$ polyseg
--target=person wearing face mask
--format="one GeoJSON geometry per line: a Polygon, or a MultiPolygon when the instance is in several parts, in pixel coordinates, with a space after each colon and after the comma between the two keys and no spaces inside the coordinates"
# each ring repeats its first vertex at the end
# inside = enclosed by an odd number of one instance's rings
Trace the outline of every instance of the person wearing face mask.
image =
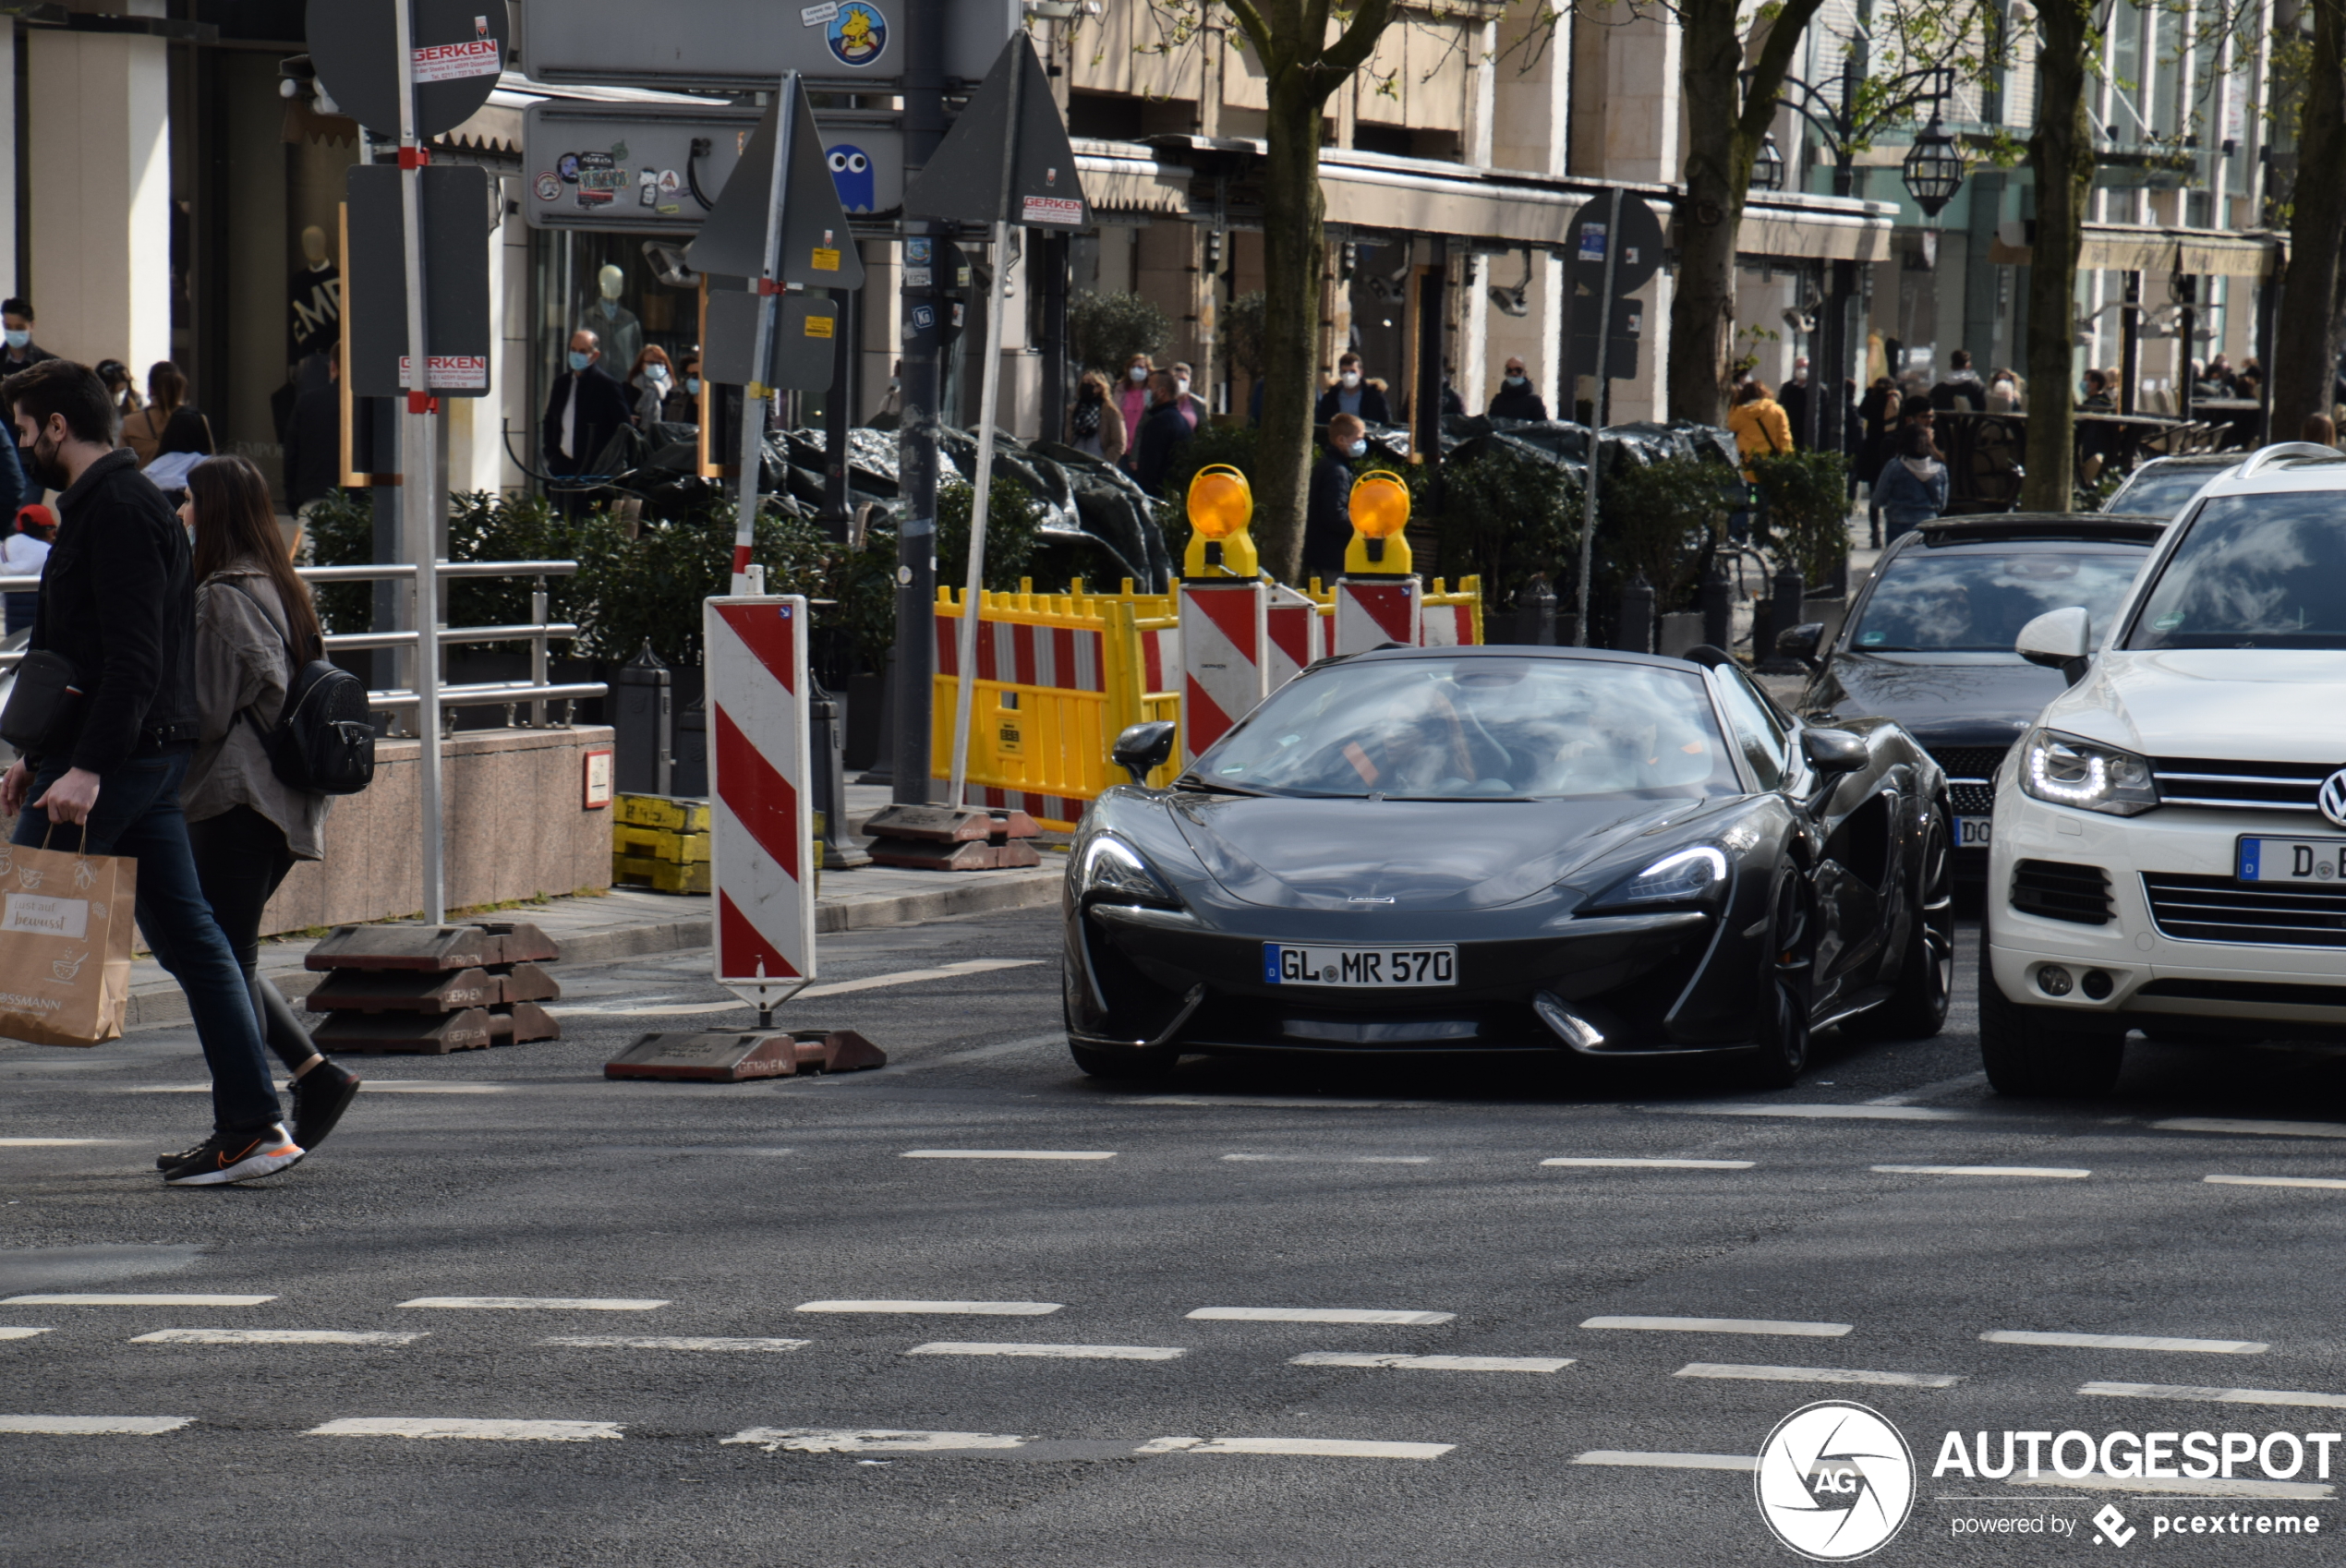
{"type": "Polygon", "coordinates": [[[660,420],[667,397],[673,385],[673,370],[665,350],[656,345],[647,344],[638,353],[626,381],[634,406],[634,416],[639,427],[646,428],[660,420]]]}
{"type": "Polygon", "coordinates": [[[1125,425],[1109,392],[1106,377],[1096,370],[1085,372],[1079,382],[1079,394],[1067,416],[1067,440],[1076,449],[1112,464],[1121,460],[1127,446],[1125,425]]]}
{"type": "Polygon", "coordinates": [[[1177,404],[1193,433],[1208,411],[1205,401],[1191,392],[1193,372],[1191,366],[1184,362],[1177,362],[1170,368],[1177,397],[1177,404]]]}
{"type": "Polygon", "coordinates": [[[1499,392],[1493,397],[1488,412],[1490,417],[1545,422],[1549,418],[1544,401],[1533,388],[1527,375],[1524,361],[1518,356],[1510,356],[1506,362],[1504,378],[1499,392]]]}
{"type": "Polygon", "coordinates": [[[1151,408],[1142,423],[1134,441],[1133,476],[1150,496],[1161,495],[1179,449],[1193,439],[1193,432],[1181,412],[1171,374],[1159,370],[1151,378],[1151,408]]]}
{"type": "Polygon", "coordinates": [[[1325,424],[1339,413],[1350,414],[1369,424],[1392,424],[1384,392],[1364,380],[1360,355],[1348,351],[1339,358],[1336,384],[1323,392],[1315,407],[1314,423],[1325,424]]]}
{"type": "Polygon", "coordinates": [[[673,423],[698,424],[699,419],[699,402],[701,388],[700,367],[701,356],[696,347],[681,350],[676,360],[676,380],[667,392],[661,415],[666,421],[673,423]]]}
{"type": "Polygon", "coordinates": [[[1149,385],[1152,369],[1147,354],[1135,354],[1128,362],[1115,394],[1117,408],[1131,440],[1123,464],[1129,472],[1134,470],[1138,454],[1138,434],[1152,404],[1149,385]]]}
{"type": "MultiPolygon", "coordinates": [[[[567,370],[556,378],[541,424],[541,446],[549,472],[559,479],[590,474],[606,443],[632,417],[628,395],[619,381],[599,367],[600,342],[593,332],[582,328],[572,334],[566,356],[567,370]]],[[[588,508],[594,487],[558,484],[553,487],[567,514],[575,516],[588,508]]]]}
{"type": "Polygon", "coordinates": [[[1345,552],[1352,535],[1348,506],[1353,475],[1350,463],[1367,453],[1366,431],[1362,421],[1353,416],[1339,413],[1327,422],[1326,444],[1310,475],[1301,572],[1306,580],[1316,578],[1326,584],[1341,574],[1345,552]]]}
{"type": "Polygon", "coordinates": [[[13,296],[0,302],[0,330],[5,332],[6,353],[0,356],[0,375],[13,374],[35,364],[56,356],[36,345],[31,341],[35,315],[28,299],[13,296]]]}

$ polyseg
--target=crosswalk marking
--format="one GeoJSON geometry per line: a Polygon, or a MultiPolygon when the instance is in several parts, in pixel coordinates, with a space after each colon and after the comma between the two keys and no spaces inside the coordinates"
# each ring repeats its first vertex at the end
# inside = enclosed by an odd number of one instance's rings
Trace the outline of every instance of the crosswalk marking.
{"type": "Polygon", "coordinates": [[[2328,1408],[2346,1407],[2346,1394],[2255,1389],[2094,1381],[2079,1387],[2079,1394],[2180,1401],[2328,1408]]]}
{"type": "Polygon", "coordinates": [[[2346,1179],[2320,1177],[2261,1176],[2211,1174],[2203,1177],[2203,1182],[2208,1184],[2322,1189],[2346,1189],[2346,1179]]]}
{"type": "Polygon", "coordinates": [[[1335,1352],[1313,1352],[1290,1358],[1289,1365],[1406,1369],[1552,1373],[1574,1364],[1574,1358],[1443,1355],[1363,1354],[1335,1352]]]}
{"type": "Polygon", "coordinates": [[[511,1297],[421,1297],[396,1304],[406,1309],[465,1309],[638,1311],[656,1309],[670,1304],[666,1298],[543,1298],[511,1297]]]}
{"type": "Polygon", "coordinates": [[[365,1332],[305,1330],[167,1329],[134,1337],[131,1344],[233,1345],[405,1345],[427,1336],[426,1333],[365,1332]]]}
{"type": "Polygon", "coordinates": [[[88,1306],[224,1307],[258,1306],[278,1298],[271,1295],[88,1293],[23,1294],[0,1300],[0,1305],[88,1306]]]}
{"type": "Polygon", "coordinates": [[[1326,1155],[1298,1153],[1233,1153],[1220,1155],[1221,1161],[1232,1163],[1322,1163],[1405,1164],[1416,1165],[1431,1163],[1431,1156],[1326,1155]]]}
{"type": "Polygon", "coordinates": [[[1185,1316],[1191,1320],[1315,1323],[1348,1323],[1412,1326],[1429,1326],[1453,1321],[1457,1314],[1446,1312],[1372,1309],[1277,1308],[1208,1307],[1191,1310],[1185,1316]]]}
{"type": "Polygon", "coordinates": [[[967,1160],[1104,1161],[1117,1157],[1115,1152],[1014,1150],[942,1149],[921,1149],[903,1152],[900,1157],[909,1159],[967,1160]]]}
{"type": "Polygon", "coordinates": [[[1186,1355],[1186,1348],[1064,1344],[1031,1344],[978,1342],[931,1342],[907,1350],[906,1355],[987,1356],[1051,1358],[1081,1358],[1153,1360],[1172,1360],[1186,1355]]]}
{"type": "Polygon", "coordinates": [[[1633,1466],[1681,1469],[1708,1469],[1748,1472],[1756,1468],[1758,1457],[1717,1453],[1593,1450],[1574,1455],[1573,1464],[1588,1465],[1633,1466]]]}
{"type": "Polygon", "coordinates": [[[1842,1323],[1666,1316],[1617,1315],[1592,1317],[1579,1324],[1584,1329],[1602,1329],[1735,1333],[1818,1337],[1838,1337],[1851,1333],[1853,1325],[1842,1323]]]}
{"type": "Polygon", "coordinates": [[[1112,1104],[1120,1105],[1193,1108],[1247,1108],[1354,1110],[1381,1109],[1437,1109],[1434,1102],[1276,1098],[1204,1095],[1156,1095],[1115,1100],[1112,1104]]]}
{"type": "Polygon", "coordinates": [[[1870,1119],[1913,1121],[1961,1121],[1987,1119],[1983,1113],[1969,1110],[1908,1105],[1855,1104],[1693,1104],[1678,1105],[1651,1105],[1636,1107],[1644,1111],[1672,1114],[1770,1116],[1814,1119],[1870,1119]]]}
{"type": "Polygon", "coordinates": [[[1869,1167],[1874,1173],[1975,1176],[1998,1176],[2076,1179],[2089,1177],[2093,1172],[2087,1169],[2054,1167],[1933,1164],[1876,1164],[1869,1167]]]}
{"type": "Polygon", "coordinates": [[[2346,1139],[2346,1123],[2184,1117],[2156,1120],[2149,1124],[2153,1129],[2186,1132],[2328,1139],[2346,1139]]]}
{"type": "Polygon", "coordinates": [[[309,1429],[306,1435],[398,1437],[411,1439],[465,1439],[500,1441],[578,1441],[620,1439],[623,1424],[605,1421],[384,1417],[336,1419],[309,1429]]]}
{"type": "Polygon", "coordinates": [[[0,1433],[40,1435],[160,1435],[188,1426],[195,1418],[187,1417],[87,1417],[21,1415],[0,1415],[0,1433]]]}
{"type": "Polygon", "coordinates": [[[25,1339],[54,1332],[51,1327],[30,1327],[11,1326],[0,1328],[0,1341],[25,1339]]]}
{"type": "Polygon", "coordinates": [[[87,1138],[0,1137],[0,1148],[44,1148],[105,1145],[125,1143],[132,1140],[87,1138]]]}
{"type": "Polygon", "coordinates": [[[813,1342],[804,1339],[763,1337],[648,1336],[595,1335],[556,1335],[538,1340],[539,1345],[585,1348],[619,1348],[653,1350],[782,1352],[804,1347],[813,1342]]]}
{"type": "Polygon", "coordinates": [[[1773,1381],[1832,1383],[1933,1388],[1951,1387],[1961,1380],[1960,1375],[1699,1362],[1687,1364],[1673,1375],[1676,1377],[1773,1381]]]}
{"type": "Polygon", "coordinates": [[[1041,1316],[1062,1310],[1063,1304],[1024,1301],[968,1301],[877,1298],[857,1299],[820,1299],[801,1304],[794,1310],[804,1312],[957,1315],[1041,1316]]]}
{"type": "Polygon", "coordinates": [[[977,1450],[1004,1450],[1023,1447],[1029,1440],[1018,1435],[976,1432],[877,1429],[790,1429],[751,1428],[721,1441],[723,1445],[758,1446],[769,1453],[930,1453],[977,1450]]]}
{"type": "Polygon", "coordinates": [[[1752,1161],[1728,1160],[1608,1157],[1558,1157],[1541,1160],[1540,1164],[1544,1167],[1606,1168],[1702,1169],[1742,1170],[1755,1168],[1752,1161]]]}
{"type": "Polygon", "coordinates": [[[2270,1348],[2267,1343],[2184,1337],[2013,1331],[1988,1331],[1977,1337],[1987,1343],[2045,1346],[2221,1354],[2260,1354],[2270,1348]]]}
{"type": "Polygon", "coordinates": [[[1456,1445],[1445,1443],[1295,1438],[1226,1438],[1218,1439],[1170,1438],[1155,1440],[1134,1451],[1143,1453],[1214,1453],[1433,1460],[1453,1451],[1456,1445]]]}

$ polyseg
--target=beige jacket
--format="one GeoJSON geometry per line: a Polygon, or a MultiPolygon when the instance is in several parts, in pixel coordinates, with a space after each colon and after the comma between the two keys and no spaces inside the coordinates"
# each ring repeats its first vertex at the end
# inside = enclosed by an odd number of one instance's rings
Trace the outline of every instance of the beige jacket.
{"type": "Polygon", "coordinates": [[[200,727],[199,743],[181,792],[185,816],[191,822],[219,815],[237,806],[248,806],[280,827],[296,859],[322,859],[321,829],[332,798],[287,786],[274,774],[260,730],[243,716],[248,708],[265,730],[274,726],[282,707],[293,668],[280,600],[274,585],[260,565],[239,562],[212,574],[198,586],[194,639],[195,685],[200,727]]]}

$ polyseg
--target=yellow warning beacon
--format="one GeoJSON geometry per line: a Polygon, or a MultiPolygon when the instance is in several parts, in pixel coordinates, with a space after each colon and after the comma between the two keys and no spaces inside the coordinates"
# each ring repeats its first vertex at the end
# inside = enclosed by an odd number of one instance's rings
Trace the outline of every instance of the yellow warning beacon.
{"type": "Polygon", "coordinates": [[[1382,469],[1360,474],[1351,488],[1348,508],[1354,537],[1347,548],[1344,567],[1346,576],[1410,575],[1413,568],[1411,552],[1403,534],[1410,515],[1410,497],[1400,476],[1382,469]]]}
{"type": "Polygon", "coordinates": [[[1251,486],[1243,473],[1227,464],[1212,464],[1199,470],[1191,481],[1185,505],[1193,534],[1185,552],[1183,574],[1186,578],[1236,577],[1252,581],[1259,576],[1258,554],[1249,531],[1253,507],[1251,486]]]}

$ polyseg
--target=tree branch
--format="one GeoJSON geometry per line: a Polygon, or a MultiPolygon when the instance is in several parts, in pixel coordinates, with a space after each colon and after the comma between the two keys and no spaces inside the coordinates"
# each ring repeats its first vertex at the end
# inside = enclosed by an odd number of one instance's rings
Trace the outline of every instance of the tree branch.
{"type": "Polygon", "coordinates": [[[1347,76],[1372,56],[1391,18],[1393,0],[1360,0],[1351,22],[1336,43],[1327,47],[1321,56],[1322,69],[1347,76]]]}
{"type": "Polygon", "coordinates": [[[1749,81],[1735,121],[1738,134],[1756,144],[1769,129],[1777,110],[1776,101],[1794,54],[1820,4],[1820,0],[1789,0],[1769,25],[1769,30],[1752,67],[1749,81]]]}

